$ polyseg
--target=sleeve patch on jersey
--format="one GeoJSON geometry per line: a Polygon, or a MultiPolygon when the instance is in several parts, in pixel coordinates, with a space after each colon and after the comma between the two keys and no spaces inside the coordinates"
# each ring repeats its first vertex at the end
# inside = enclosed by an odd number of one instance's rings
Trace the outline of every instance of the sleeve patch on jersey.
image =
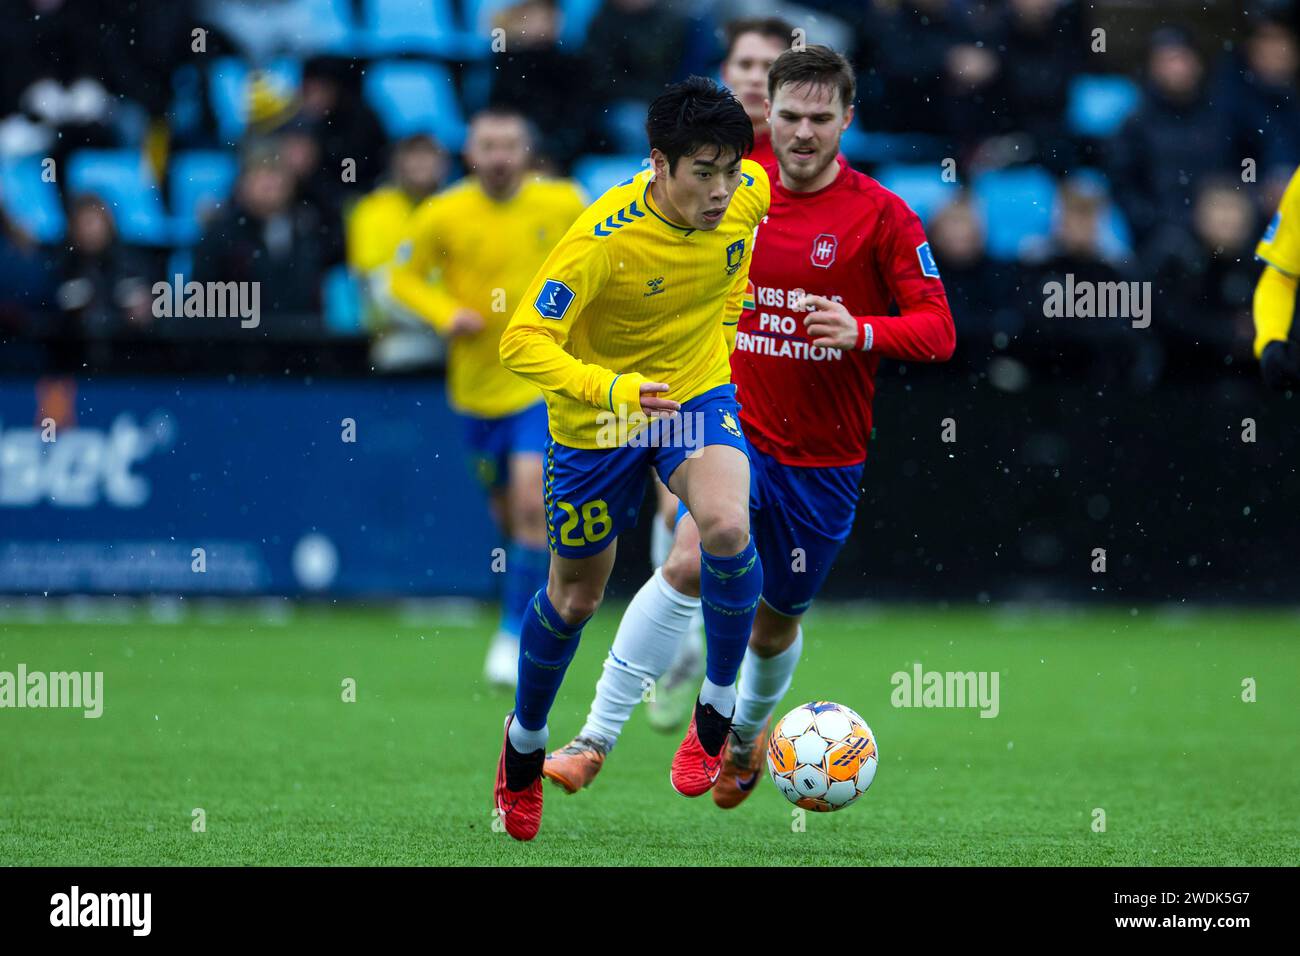
{"type": "Polygon", "coordinates": [[[938,279],[940,275],[937,263],[931,249],[930,243],[927,241],[915,247],[916,249],[922,272],[925,276],[938,279]]]}
{"type": "Polygon", "coordinates": [[[547,279],[543,285],[534,304],[535,308],[544,319],[562,320],[575,298],[575,294],[569,287],[559,280],[547,279]]]}
{"type": "Polygon", "coordinates": [[[1282,221],[1282,214],[1279,210],[1272,219],[1263,236],[1262,242],[1267,243],[1271,243],[1275,238],[1280,228],[1282,221]]]}

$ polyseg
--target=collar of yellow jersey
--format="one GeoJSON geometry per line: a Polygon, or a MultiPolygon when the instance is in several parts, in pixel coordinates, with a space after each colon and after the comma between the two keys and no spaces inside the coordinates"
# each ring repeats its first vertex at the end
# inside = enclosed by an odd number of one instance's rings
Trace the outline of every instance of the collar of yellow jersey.
{"type": "Polygon", "coordinates": [[[688,227],[675,223],[660,213],[653,202],[651,194],[651,185],[655,179],[652,171],[644,189],[643,198],[647,208],[659,220],[671,228],[688,236],[697,230],[693,227],[688,227]]]}

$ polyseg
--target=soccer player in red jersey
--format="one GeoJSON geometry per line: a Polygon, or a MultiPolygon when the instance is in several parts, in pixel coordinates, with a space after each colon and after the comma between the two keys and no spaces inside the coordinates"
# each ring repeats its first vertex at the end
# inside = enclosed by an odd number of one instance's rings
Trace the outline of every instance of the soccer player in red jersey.
{"type": "MultiPolygon", "coordinates": [[[[741,671],[738,700],[713,802],[727,809],[744,801],[759,777],[773,710],[788,689],[802,648],[801,621],[851,528],[871,430],[875,377],[881,358],[925,362],[946,361],[955,347],[955,330],[939,272],[918,218],[899,197],[838,159],[840,137],[851,121],[856,79],[846,59],[824,46],[783,52],[768,73],[768,113],[777,165],[771,176],[772,204],[756,231],[749,293],[739,323],[732,368],[751,465],[751,526],[765,571],[764,588],[741,671]]],[[[699,588],[698,539],[689,516],[680,516],[670,557],[628,605],[584,728],[570,745],[548,756],[545,774],[571,793],[594,778],[632,709],[671,662],[699,588]]]]}

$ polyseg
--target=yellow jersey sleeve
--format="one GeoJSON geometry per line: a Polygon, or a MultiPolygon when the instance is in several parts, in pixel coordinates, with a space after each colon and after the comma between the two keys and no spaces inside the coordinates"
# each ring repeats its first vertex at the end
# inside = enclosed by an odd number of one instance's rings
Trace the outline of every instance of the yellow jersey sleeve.
{"type": "Polygon", "coordinates": [[[606,247],[585,222],[580,221],[558,244],[535,277],[499,342],[502,365],[541,388],[603,410],[639,409],[642,376],[634,373],[620,374],[599,365],[583,362],[564,349],[576,323],[584,322],[586,307],[598,296],[612,272],[606,247]]]}
{"type": "Polygon", "coordinates": [[[1256,249],[1256,256],[1274,268],[1293,278],[1300,276],[1300,170],[1296,170],[1285,192],[1279,208],[1256,249]]]}
{"type": "Polygon", "coordinates": [[[1300,168],[1291,179],[1278,209],[1256,249],[1256,257],[1267,263],[1257,285],[1253,301],[1253,313],[1255,328],[1254,353],[1257,359],[1271,341],[1287,341],[1293,323],[1297,290],[1297,279],[1300,275],[1300,168]]]}
{"type": "Polygon", "coordinates": [[[445,229],[444,214],[446,203],[442,196],[428,198],[416,211],[409,228],[397,251],[390,279],[391,293],[401,304],[427,321],[439,332],[445,333],[452,317],[463,305],[446,290],[438,275],[446,258],[441,241],[445,229]]]}

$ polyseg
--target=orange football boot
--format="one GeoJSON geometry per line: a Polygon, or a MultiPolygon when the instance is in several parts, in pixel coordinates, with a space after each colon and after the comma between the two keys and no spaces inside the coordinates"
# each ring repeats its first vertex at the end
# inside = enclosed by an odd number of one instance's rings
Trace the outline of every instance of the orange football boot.
{"type": "Polygon", "coordinates": [[[729,809],[736,807],[752,793],[760,778],[762,772],[771,724],[771,717],[749,742],[742,743],[735,734],[730,735],[722,753],[722,768],[717,783],[712,791],[713,802],[720,808],[729,809]]]}
{"type": "Polygon", "coordinates": [[[602,767],[609,748],[602,740],[579,736],[565,746],[547,756],[543,768],[543,775],[569,794],[574,794],[591,784],[602,767]]]}

